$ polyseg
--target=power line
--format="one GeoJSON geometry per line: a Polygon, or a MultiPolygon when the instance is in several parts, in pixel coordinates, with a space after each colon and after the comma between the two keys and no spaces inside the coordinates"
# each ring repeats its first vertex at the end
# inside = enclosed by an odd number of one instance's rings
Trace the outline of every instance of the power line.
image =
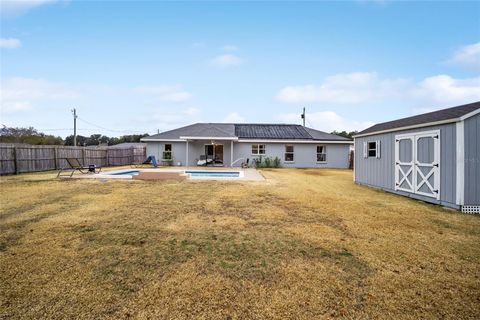
{"type": "Polygon", "coordinates": [[[125,132],[136,133],[145,133],[144,131],[126,130],[122,130],[110,129],[96,124],[86,120],[77,116],[78,119],[83,122],[98,128],[104,130],[112,132],[127,133],[125,132]]]}

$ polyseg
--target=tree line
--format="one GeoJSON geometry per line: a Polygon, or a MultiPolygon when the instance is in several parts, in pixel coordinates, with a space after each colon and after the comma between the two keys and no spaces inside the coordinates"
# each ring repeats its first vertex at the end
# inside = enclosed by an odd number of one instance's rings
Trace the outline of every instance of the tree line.
{"type": "MultiPolygon", "coordinates": [[[[49,135],[38,131],[32,127],[25,128],[9,127],[3,125],[0,129],[0,143],[22,143],[34,145],[58,145],[73,146],[73,135],[68,136],[64,139],[59,136],[49,135]]],[[[125,135],[118,137],[110,137],[100,134],[93,134],[87,137],[88,136],[77,135],[77,146],[83,146],[114,145],[127,142],[140,142],[140,139],[150,135],[147,133],[143,134],[125,135]]],[[[334,131],[330,133],[352,139],[353,137],[358,131],[334,131]]]]}
{"type": "MultiPolygon", "coordinates": [[[[0,129],[0,143],[22,143],[34,145],[58,145],[73,146],[74,135],[67,136],[65,139],[59,136],[50,135],[40,132],[32,127],[25,128],[9,127],[3,125],[0,129]]],[[[100,134],[93,134],[87,137],[88,136],[77,135],[77,146],[84,146],[113,145],[128,142],[140,142],[140,139],[150,135],[147,133],[143,134],[125,135],[118,137],[110,137],[100,134]]]]}
{"type": "Polygon", "coordinates": [[[330,133],[333,134],[341,136],[346,138],[353,139],[353,136],[357,134],[359,132],[357,131],[349,131],[351,132],[343,131],[334,131],[330,133]]]}

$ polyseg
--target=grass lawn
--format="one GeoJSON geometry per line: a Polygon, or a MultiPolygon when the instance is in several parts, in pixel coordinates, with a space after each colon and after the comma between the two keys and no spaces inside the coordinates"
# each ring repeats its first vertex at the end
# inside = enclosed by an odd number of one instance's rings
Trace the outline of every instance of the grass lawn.
{"type": "Polygon", "coordinates": [[[351,170],[263,170],[266,182],[174,182],[57,180],[54,173],[27,174],[1,178],[0,241],[0,318],[63,318],[94,319],[104,318],[201,319],[307,319],[330,318],[478,318],[480,311],[480,217],[467,215],[391,194],[352,184],[351,170]]]}

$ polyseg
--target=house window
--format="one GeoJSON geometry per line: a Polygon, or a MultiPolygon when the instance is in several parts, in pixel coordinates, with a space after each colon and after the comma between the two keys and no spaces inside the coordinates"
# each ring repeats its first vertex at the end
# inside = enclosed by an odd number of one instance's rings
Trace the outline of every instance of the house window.
{"type": "Polygon", "coordinates": [[[264,144],[252,144],[252,155],[264,155],[266,149],[264,144]]]}
{"type": "Polygon", "coordinates": [[[285,154],[284,161],[287,162],[293,162],[294,160],[294,146],[292,145],[286,145],[285,148],[285,154]]]}
{"type": "Polygon", "coordinates": [[[172,158],[172,144],[166,144],[164,145],[163,160],[171,160],[172,158]]]}
{"type": "Polygon", "coordinates": [[[322,146],[321,145],[317,146],[317,162],[326,162],[326,146],[322,146]]]}

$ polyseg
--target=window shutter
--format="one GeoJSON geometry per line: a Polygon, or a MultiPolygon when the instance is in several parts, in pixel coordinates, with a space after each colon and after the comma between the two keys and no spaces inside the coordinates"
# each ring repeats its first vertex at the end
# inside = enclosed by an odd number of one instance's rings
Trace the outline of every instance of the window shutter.
{"type": "Polygon", "coordinates": [[[366,158],[367,158],[367,142],[363,142],[363,157],[366,158]]]}
{"type": "Polygon", "coordinates": [[[381,151],[381,142],[382,141],[378,140],[376,142],[376,158],[380,158],[381,156],[380,149],[381,151]]]}

